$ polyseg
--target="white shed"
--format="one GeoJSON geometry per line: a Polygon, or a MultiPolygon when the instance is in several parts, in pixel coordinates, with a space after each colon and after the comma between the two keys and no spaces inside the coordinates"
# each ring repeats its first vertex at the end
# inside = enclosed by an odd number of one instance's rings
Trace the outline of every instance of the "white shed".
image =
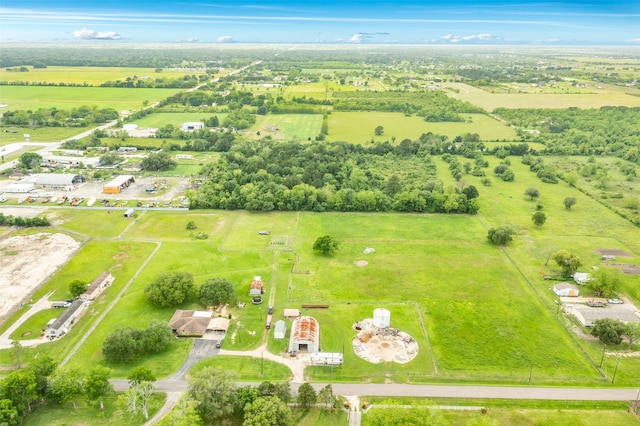
{"type": "Polygon", "coordinates": [[[275,323],[274,330],[274,339],[284,339],[286,335],[286,324],[284,320],[280,320],[275,323]]]}
{"type": "Polygon", "coordinates": [[[189,132],[197,130],[200,130],[204,128],[204,123],[200,122],[186,122],[182,124],[181,130],[184,132],[189,132]]]}

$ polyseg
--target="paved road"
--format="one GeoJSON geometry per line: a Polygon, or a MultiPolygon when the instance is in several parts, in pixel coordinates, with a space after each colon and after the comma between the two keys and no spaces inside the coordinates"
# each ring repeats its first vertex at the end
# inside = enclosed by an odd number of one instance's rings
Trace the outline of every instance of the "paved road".
{"type": "MultiPolygon", "coordinates": [[[[491,386],[465,385],[421,385],[399,384],[332,384],[334,394],[346,395],[387,396],[440,397],[473,398],[539,399],[544,400],[593,400],[626,401],[635,400],[638,394],[638,388],[578,388],[491,386]]],[[[183,392],[187,390],[187,384],[186,380],[166,379],[156,382],[156,390],[163,392],[183,392]]],[[[128,384],[126,380],[111,380],[116,390],[121,391],[128,389],[128,384]]],[[[325,383],[313,383],[314,388],[318,390],[325,386],[325,383]]],[[[260,384],[251,382],[239,382],[239,386],[260,384]]],[[[300,383],[291,383],[292,390],[296,391],[300,383]]]]}

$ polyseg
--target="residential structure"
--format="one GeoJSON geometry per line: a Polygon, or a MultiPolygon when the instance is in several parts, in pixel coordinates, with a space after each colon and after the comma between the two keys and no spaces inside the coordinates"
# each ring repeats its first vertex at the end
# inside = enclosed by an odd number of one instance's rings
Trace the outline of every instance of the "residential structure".
{"type": "Polygon", "coordinates": [[[206,332],[212,317],[212,312],[206,311],[182,310],[177,310],[169,322],[169,325],[174,333],[179,336],[184,337],[202,337],[206,332]]]}
{"type": "Polygon", "coordinates": [[[560,297],[577,297],[580,293],[578,288],[575,285],[565,282],[554,285],[553,290],[556,295],[560,297]]]}
{"type": "Polygon", "coordinates": [[[85,300],[94,301],[104,290],[112,284],[115,278],[108,272],[103,272],[89,285],[86,291],[82,296],[85,300]]]}
{"type": "Polygon", "coordinates": [[[88,305],[88,302],[82,299],[77,299],[52,323],[47,328],[45,332],[45,337],[50,340],[61,336],[69,332],[72,326],[88,305]]]}

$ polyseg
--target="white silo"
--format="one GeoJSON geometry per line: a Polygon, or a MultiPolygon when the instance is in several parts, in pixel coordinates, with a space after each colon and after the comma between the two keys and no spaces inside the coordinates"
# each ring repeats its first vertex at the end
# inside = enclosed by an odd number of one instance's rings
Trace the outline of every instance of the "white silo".
{"type": "Polygon", "coordinates": [[[386,309],[382,308],[378,308],[374,310],[373,317],[373,323],[375,327],[382,328],[386,328],[390,326],[390,311],[386,309]]]}

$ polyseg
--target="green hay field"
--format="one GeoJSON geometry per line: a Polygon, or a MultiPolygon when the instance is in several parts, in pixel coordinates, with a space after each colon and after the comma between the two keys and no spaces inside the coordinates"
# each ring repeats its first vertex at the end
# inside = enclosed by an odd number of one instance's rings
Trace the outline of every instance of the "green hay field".
{"type": "Polygon", "coordinates": [[[455,89],[456,93],[446,92],[450,96],[477,105],[488,111],[492,111],[497,108],[553,108],[562,109],[571,107],[588,108],[599,108],[603,106],[622,106],[635,107],[640,106],[640,97],[626,94],[622,89],[618,91],[608,90],[603,93],[566,94],[560,93],[491,93],[463,83],[447,83],[446,86],[455,89]]]}
{"type": "Polygon", "coordinates": [[[318,114],[270,114],[263,116],[257,116],[257,121],[249,130],[252,132],[260,132],[259,137],[269,136],[278,140],[293,140],[291,139],[302,140],[313,139],[320,133],[322,122],[322,116],[318,114]]]}
{"type": "Polygon", "coordinates": [[[53,87],[31,86],[2,86],[0,90],[0,104],[7,104],[6,110],[36,110],[40,108],[55,108],[68,110],[82,106],[95,106],[99,108],[112,108],[118,111],[141,109],[145,100],[152,104],[181,91],[178,89],[144,89],[85,87],[53,87]]]}
{"type": "Polygon", "coordinates": [[[333,112],[329,117],[329,133],[326,140],[335,141],[346,141],[358,144],[367,144],[372,141],[391,141],[395,137],[396,144],[406,138],[416,139],[424,133],[430,132],[445,135],[450,138],[467,133],[479,133],[481,140],[516,140],[515,130],[486,115],[480,114],[462,114],[468,122],[464,123],[443,122],[433,123],[427,122],[418,116],[407,117],[400,113],[372,112],[333,112]],[[384,127],[384,133],[379,136],[374,135],[374,130],[379,125],[384,127]]]}
{"type": "Polygon", "coordinates": [[[164,70],[160,73],[156,73],[154,68],[103,67],[84,67],[50,66],[44,69],[36,69],[30,68],[28,72],[9,72],[4,69],[0,69],[0,81],[6,81],[11,82],[15,81],[32,82],[56,83],[99,85],[107,81],[113,81],[124,80],[128,77],[151,78],[151,79],[160,78],[178,78],[191,73],[180,71],[164,70]]]}

